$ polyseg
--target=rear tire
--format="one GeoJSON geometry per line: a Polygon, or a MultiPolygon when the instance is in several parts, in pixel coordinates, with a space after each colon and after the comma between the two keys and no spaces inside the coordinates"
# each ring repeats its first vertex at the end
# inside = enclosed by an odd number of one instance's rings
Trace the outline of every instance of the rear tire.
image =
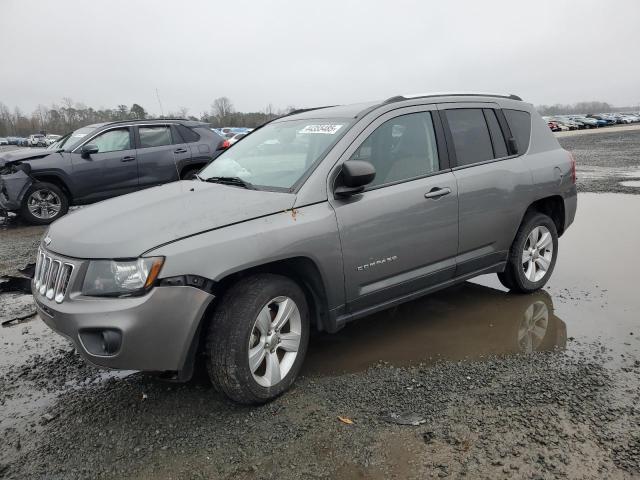
{"type": "Polygon", "coordinates": [[[46,182],[34,182],[25,193],[20,210],[20,215],[26,222],[36,225],[47,225],[65,215],[68,211],[69,205],[69,201],[65,193],[57,185],[46,182]]]}
{"type": "Polygon", "coordinates": [[[214,386],[235,402],[246,404],[258,404],[268,402],[285,392],[293,383],[299,372],[306,354],[310,330],[309,313],[305,295],[301,288],[289,278],[272,274],[258,274],[241,280],[230,288],[223,296],[214,312],[207,336],[207,365],[210,377],[214,386]]]}
{"type": "Polygon", "coordinates": [[[504,272],[498,273],[499,280],[509,290],[521,293],[530,293],[540,289],[546,284],[552,273],[556,263],[558,248],[558,236],[555,224],[548,216],[535,212],[526,215],[517,233],[510,250],[508,260],[504,272]]]}

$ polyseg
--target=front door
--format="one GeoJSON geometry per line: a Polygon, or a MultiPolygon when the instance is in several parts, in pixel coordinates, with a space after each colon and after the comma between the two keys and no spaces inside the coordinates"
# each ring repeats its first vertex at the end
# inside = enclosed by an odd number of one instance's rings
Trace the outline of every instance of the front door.
{"type": "Polygon", "coordinates": [[[376,177],[363,193],[346,199],[331,199],[337,217],[343,253],[347,308],[351,313],[362,312],[399,298],[407,297],[453,277],[458,243],[458,201],[456,180],[448,168],[442,130],[438,118],[426,107],[412,108],[386,113],[366,129],[346,154],[347,158],[369,161],[376,169],[376,177]]]}
{"type": "Polygon", "coordinates": [[[85,156],[81,155],[79,147],[72,155],[72,166],[76,195],[81,202],[90,202],[134,191],[138,184],[138,171],[136,151],[133,147],[133,136],[130,127],[123,127],[106,130],[84,143],[94,145],[99,149],[97,153],[85,156]]]}

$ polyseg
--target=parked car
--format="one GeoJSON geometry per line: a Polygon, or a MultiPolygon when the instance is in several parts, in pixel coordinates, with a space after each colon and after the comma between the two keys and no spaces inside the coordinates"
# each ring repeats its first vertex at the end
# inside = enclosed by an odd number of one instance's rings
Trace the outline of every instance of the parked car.
{"type": "Polygon", "coordinates": [[[573,221],[577,204],[574,159],[561,147],[533,107],[514,96],[441,94],[394,97],[381,102],[298,111],[267,124],[231,147],[199,173],[200,180],[178,182],[108,200],[77,211],[51,225],[41,244],[32,287],[39,316],[52,328],[73,341],[83,358],[103,367],[159,372],[178,381],[190,378],[197,359],[205,359],[213,383],[230,398],[240,403],[260,403],[273,399],[291,386],[304,360],[311,328],[335,332],[348,322],[482,274],[495,273],[509,290],[525,293],[540,290],[552,275],[558,251],[558,239],[573,221]]]}
{"type": "Polygon", "coordinates": [[[603,115],[593,114],[588,114],[587,117],[594,118],[600,121],[601,125],[604,126],[610,125],[614,125],[616,122],[615,120],[610,118],[603,115]]]}
{"type": "Polygon", "coordinates": [[[249,133],[237,133],[239,134],[235,134],[230,138],[228,140],[231,145],[232,145],[242,138],[246,136],[249,133]]]}
{"type": "Polygon", "coordinates": [[[45,135],[41,134],[33,134],[29,136],[28,142],[29,146],[34,147],[44,147],[46,146],[46,142],[45,135]]]}
{"type": "Polygon", "coordinates": [[[48,146],[58,141],[61,137],[61,135],[52,134],[48,134],[47,136],[46,134],[45,140],[46,146],[48,146]]]}
{"type": "Polygon", "coordinates": [[[598,120],[594,118],[589,118],[589,117],[573,115],[573,116],[569,117],[574,121],[579,122],[586,126],[586,128],[596,128],[600,126],[598,120]]]}
{"type": "Polygon", "coordinates": [[[8,139],[3,137],[0,137],[0,145],[8,145],[10,144],[8,139]]]}
{"type": "Polygon", "coordinates": [[[64,215],[70,205],[88,204],[141,189],[185,178],[193,178],[199,170],[220,154],[229,144],[204,123],[180,120],[154,120],[111,122],[86,126],[66,135],[48,148],[27,151],[17,150],[0,155],[0,208],[18,213],[27,221],[34,224],[48,224],[64,215]]]}

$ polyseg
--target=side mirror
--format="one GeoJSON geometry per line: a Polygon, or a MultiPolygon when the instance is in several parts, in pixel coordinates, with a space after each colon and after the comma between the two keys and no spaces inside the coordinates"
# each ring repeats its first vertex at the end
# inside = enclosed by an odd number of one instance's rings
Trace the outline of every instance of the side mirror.
{"type": "Polygon", "coordinates": [[[348,160],[342,165],[342,169],[338,179],[340,184],[335,190],[335,195],[346,197],[362,192],[367,184],[371,183],[374,179],[376,174],[375,167],[369,162],[358,160],[348,160]]]}
{"type": "Polygon", "coordinates": [[[99,152],[99,149],[97,145],[91,144],[87,144],[82,146],[80,150],[82,157],[87,158],[92,154],[95,154],[99,152]]]}
{"type": "Polygon", "coordinates": [[[509,153],[512,155],[516,155],[520,152],[519,151],[518,145],[516,140],[514,137],[510,137],[507,142],[508,144],[509,153]]]}

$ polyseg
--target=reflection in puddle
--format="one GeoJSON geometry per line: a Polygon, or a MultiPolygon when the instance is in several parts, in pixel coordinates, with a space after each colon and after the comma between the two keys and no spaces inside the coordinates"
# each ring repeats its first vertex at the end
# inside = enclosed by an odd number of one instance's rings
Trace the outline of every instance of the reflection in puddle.
{"type": "Polygon", "coordinates": [[[547,292],[541,291],[531,295],[516,295],[477,284],[465,283],[349,324],[337,334],[321,334],[311,339],[308,357],[303,368],[307,374],[336,374],[363,370],[381,361],[399,365],[434,362],[441,359],[458,360],[479,358],[489,355],[516,354],[566,348],[566,324],[554,314],[553,301],[547,292]]]}

